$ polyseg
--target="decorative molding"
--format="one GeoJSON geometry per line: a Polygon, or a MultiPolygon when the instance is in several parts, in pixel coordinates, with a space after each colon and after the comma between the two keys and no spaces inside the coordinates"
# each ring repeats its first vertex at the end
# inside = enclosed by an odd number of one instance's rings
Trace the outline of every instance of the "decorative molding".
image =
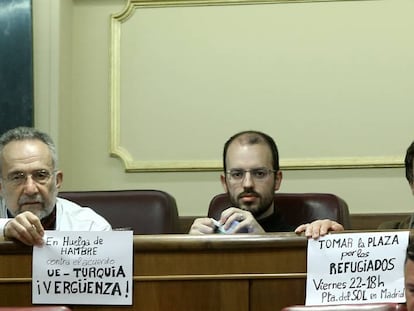
{"type": "MultiPolygon", "coordinates": [[[[360,169],[383,168],[400,168],[405,166],[402,158],[394,157],[363,157],[359,158],[337,158],[315,159],[289,159],[280,161],[281,170],[315,170],[338,169],[360,169]]],[[[124,163],[126,172],[175,172],[198,171],[222,171],[222,161],[174,161],[157,162],[143,161],[135,161],[125,149],[119,147],[112,150],[113,154],[122,159],[124,163]]]]}
{"type": "MultiPolygon", "coordinates": [[[[110,152],[111,156],[118,157],[124,162],[126,172],[175,172],[198,171],[220,171],[222,168],[222,161],[144,161],[136,160],[126,148],[122,146],[121,141],[121,72],[121,25],[130,19],[138,8],[178,7],[233,5],[292,3],[325,2],[362,1],[379,1],[377,0],[226,0],[178,0],[174,1],[168,0],[149,1],[129,0],[124,10],[111,16],[110,76],[110,116],[111,114],[110,152]]],[[[389,156],[391,157],[346,157],[303,159],[289,159],[281,161],[281,167],[285,170],[309,170],[332,169],[356,169],[379,168],[394,168],[403,167],[403,160],[399,157],[389,156]]]]}
{"type": "Polygon", "coordinates": [[[124,21],[133,14],[133,9],[140,7],[150,8],[165,7],[181,7],[186,6],[190,7],[199,6],[217,6],[221,5],[225,6],[232,5],[246,5],[269,4],[296,3],[330,2],[360,1],[379,1],[377,0],[154,0],[156,1],[148,0],[128,0],[128,4],[122,12],[114,16],[119,19],[124,21]]]}
{"type": "Polygon", "coordinates": [[[34,97],[35,127],[47,132],[53,139],[56,145],[60,146],[59,137],[59,111],[60,99],[59,95],[60,87],[60,49],[59,40],[61,40],[60,31],[60,20],[61,2],[54,0],[46,0],[42,1],[32,1],[33,21],[33,43],[34,53],[33,57],[34,65],[34,97]]]}

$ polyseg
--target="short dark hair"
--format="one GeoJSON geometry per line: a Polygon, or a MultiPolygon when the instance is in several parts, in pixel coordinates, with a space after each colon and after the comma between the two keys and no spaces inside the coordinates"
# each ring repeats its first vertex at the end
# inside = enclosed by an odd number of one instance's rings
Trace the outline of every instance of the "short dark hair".
{"type": "Polygon", "coordinates": [[[2,165],[3,155],[2,155],[4,147],[9,143],[13,141],[34,140],[38,140],[46,144],[51,153],[53,169],[57,167],[57,154],[55,145],[53,141],[49,135],[34,128],[28,127],[16,127],[18,128],[11,129],[1,135],[0,140],[0,173],[1,175],[2,165]]]}
{"type": "Polygon", "coordinates": [[[414,149],[414,143],[413,141],[409,147],[408,147],[405,158],[405,169],[406,177],[409,183],[409,184],[413,184],[414,180],[413,171],[414,149]]]}
{"type": "Polygon", "coordinates": [[[226,157],[228,149],[230,145],[233,141],[238,140],[243,144],[252,145],[257,144],[264,143],[270,147],[272,155],[272,163],[274,171],[279,171],[280,167],[279,166],[279,155],[277,146],[273,138],[266,134],[262,132],[249,130],[250,131],[243,131],[238,133],[234,135],[228,139],[224,146],[223,155],[223,164],[224,172],[228,171],[227,170],[226,161],[226,157]]]}
{"type": "Polygon", "coordinates": [[[406,256],[405,261],[410,260],[410,261],[414,261],[414,242],[410,240],[410,241],[407,247],[406,252],[406,256]]]}

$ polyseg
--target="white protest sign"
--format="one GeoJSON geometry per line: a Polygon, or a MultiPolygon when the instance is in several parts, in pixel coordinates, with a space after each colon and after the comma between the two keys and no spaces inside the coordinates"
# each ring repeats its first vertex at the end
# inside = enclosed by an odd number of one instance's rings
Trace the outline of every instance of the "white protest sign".
{"type": "Polygon", "coordinates": [[[307,267],[306,305],[373,303],[400,302],[405,302],[404,287],[404,267],[405,255],[409,237],[409,231],[397,231],[393,232],[383,232],[331,234],[316,240],[308,240],[307,267]]]}
{"type": "Polygon", "coordinates": [[[32,279],[32,303],[61,304],[125,305],[132,305],[133,237],[132,231],[74,232],[52,231],[45,231],[44,243],[42,247],[33,246],[32,279]]]}

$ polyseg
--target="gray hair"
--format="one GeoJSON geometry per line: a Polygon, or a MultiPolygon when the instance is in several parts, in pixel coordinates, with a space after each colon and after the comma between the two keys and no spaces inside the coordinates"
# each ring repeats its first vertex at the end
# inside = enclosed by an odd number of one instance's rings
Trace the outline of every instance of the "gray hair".
{"type": "Polygon", "coordinates": [[[57,168],[57,163],[58,161],[56,147],[53,141],[49,135],[34,128],[28,127],[18,127],[5,132],[0,138],[0,175],[2,168],[3,150],[5,146],[9,143],[14,141],[33,140],[38,140],[46,144],[49,149],[51,154],[52,160],[53,169],[57,168]]]}

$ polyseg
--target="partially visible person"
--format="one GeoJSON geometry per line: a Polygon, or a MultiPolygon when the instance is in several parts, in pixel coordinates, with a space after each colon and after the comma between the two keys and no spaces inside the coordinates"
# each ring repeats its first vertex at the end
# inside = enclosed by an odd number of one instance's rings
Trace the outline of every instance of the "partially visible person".
{"type": "MultiPolygon", "coordinates": [[[[414,142],[412,142],[408,148],[406,152],[404,163],[405,165],[405,175],[412,193],[414,194],[414,167],[413,163],[414,159],[414,142]]],[[[414,229],[414,213],[404,219],[397,221],[388,221],[381,224],[378,228],[382,230],[389,229],[414,229]]]]}
{"type": "Polygon", "coordinates": [[[277,146],[273,139],[265,133],[254,131],[244,131],[234,135],[224,144],[223,159],[224,172],[221,176],[221,182],[224,189],[229,195],[232,206],[222,212],[221,217],[216,224],[211,218],[199,218],[194,221],[190,229],[189,234],[212,234],[219,226],[224,232],[239,233],[245,232],[249,233],[280,232],[294,231],[298,233],[304,232],[305,236],[315,238],[325,235],[329,231],[344,231],[343,225],[329,219],[317,220],[311,223],[301,225],[295,229],[285,222],[274,203],[274,192],[279,190],[282,179],[282,173],[279,166],[279,158],[277,146]]]}
{"type": "Polygon", "coordinates": [[[409,311],[414,311],[414,243],[410,242],[407,248],[406,255],[404,270],[405,288],[405,293],[407,309],[409,311]]]}
{"type": "Polygon", "coordinates": [[[102,217],[89,208],[84,208],[70,201],[61,198],[57,198],[58,190],[61,186],[63,178],[63,172],[57,169],[58,159],[55,146],[51,138],[46,134],[30,127],[19,127],[8,131],[0,137],[0,196],[2,197],[0,209],[0,236],[12,239],[16,239],[28,245],[41,245],[43,241],[44,230],[75,231],[111,231],[111,225],[102,217]]]}

